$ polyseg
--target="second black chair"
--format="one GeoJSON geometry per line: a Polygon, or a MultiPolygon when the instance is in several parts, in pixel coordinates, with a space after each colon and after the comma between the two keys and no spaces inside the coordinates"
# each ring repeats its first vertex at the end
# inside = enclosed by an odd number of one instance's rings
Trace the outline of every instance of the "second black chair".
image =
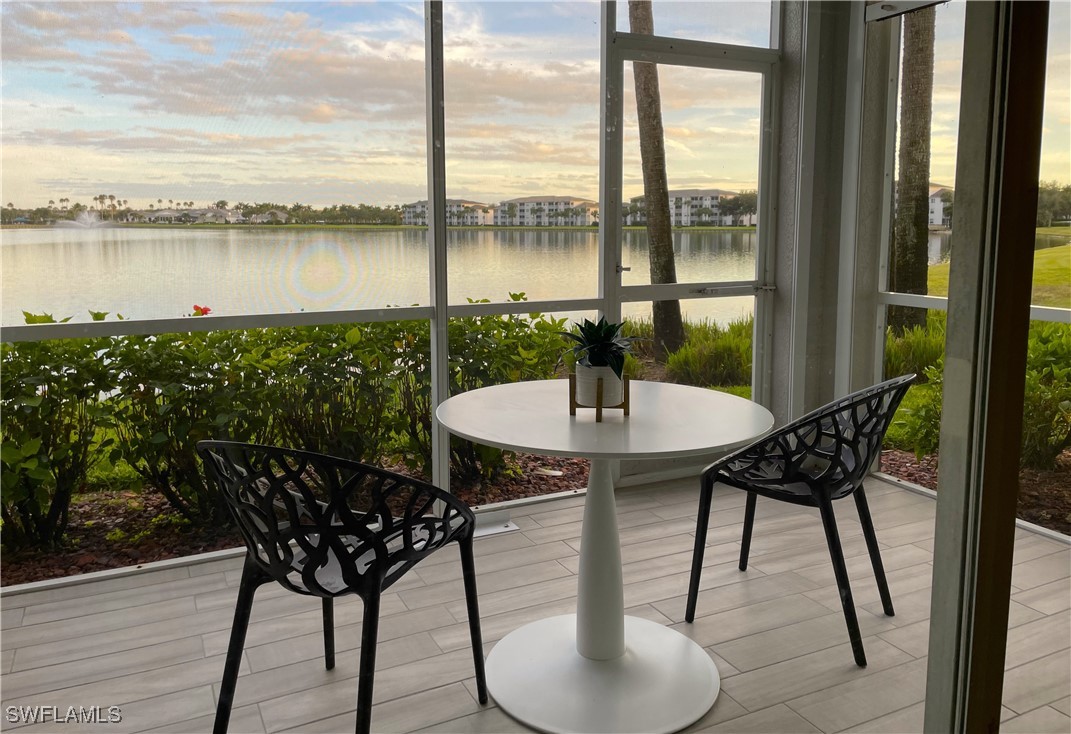
{"type": "Polygon", "coordinates": [[[333,598],[347,594],[359,595],[364,604],[355,731],[366,734],[370,728],[381,593],[422,560],[452,541],[459,544],[479,702],[487,703],[487,697],[473,554],[474,515],[460,500],[427,483],[353,461],[305,451],[220,441],[201,441],[196,446],[210,477],[215,479],[246,543],[247,553],[236,606],[214,726],[216,734],[226,733],[254,595],[258,587],[273,580],[293,592],[322,598],[326,668],[334,667],[333,598]]]}
{"type": "Polygon", "coordinates": [[[739,568],[746,571],[758,496],[819,508],[856,664],[866,667],[866,659],[834,513],[832,501],[853,494],[875,575],[885,615],[895,615],[862,482],[880,451],[881,443],[897,408],[915,378],[914,374],[895,378],[857,392],[819,408],[754,443],[723,458],[706,468],[702,474],[700,501],[686,613],[688,623],[694,620],[714,484],[720,483],[749,492],[747,496],[739,568]]]}

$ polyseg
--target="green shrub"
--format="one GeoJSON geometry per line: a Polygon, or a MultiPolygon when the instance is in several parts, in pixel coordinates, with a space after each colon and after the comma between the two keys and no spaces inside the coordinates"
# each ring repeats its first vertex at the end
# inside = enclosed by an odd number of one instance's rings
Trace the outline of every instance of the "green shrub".
{"type": "MultiPolygon", "coordinates": [[[[468,317],[451,319],[449,325],[449,358],[450,392],[456,394],[486,386],[511,382],[549,378],[553,376],[561,354],[566,346],[559,332],[565,328],[565,319],[556,319],[540,313],[530,313],[526,317],[517,315],[468,317]]],[[[431,469],[431,413],[429,360],[427,345],[427,322],[422,322],[403,335],[401,352],[396,357],[399,363],[399,397],[405,416],[402,428],[408,449],[409,462],[426,473],[431,469]]],[[[492,476],[507,469],[508,452],[453,437],[450,448],[451,470],[454,475],[466,480],[492,476]]],[[[526,300],[523,292],[509,295],[514,302],[526,300]]]]}
{"type": "MultiPolygon", "coordinates": [[[[112,424],[112,408],[108,396],[113,387],[115,375],[107,357],[109,338],[51,340],[36,342],[6,343],[0,346],[0,408],[4,416],[0,424],[0,508],[2,512],[2,543],[9,550],[27,547],[58,547],[67,526],[70,497],[82,488],[90,468],[100,456],[93,449],[109,447],[108,439],[98,447],[95,437],[98,429],[112,424]]],[[[51,316],[26,315],[28,323],[53,323],[51,316]]]]}
{"type": "Polygon", "coordinates": [[[751,385],[753,318],[732,321],[723,329],[710,322],[702,322],[688,330],[686,344],[679,350],[668,356],[666,366],[668,378],[675,382],[705,387],[751,385]]]}
{"type": "Polygon", "coordinates": [[[884,374],[889,378],[912,373],[918,374],[920,381],[925,381],[927,369],[937,364],[943,357],[945,345],[945,313],[940,311],[928,311],[926,327],[914,326],[897,335],[892,328],[887,329],[886,334],[884,362],[884,374]]]}
{"type": "Polygon", "coordinates": [[[252,330],[245,332],[244,339],[248,349],[261,349],[272,357],[267,362],[257,361],[256,366],[267,374],[260,401],[271,410],[271,439],[283,444],[371,463],[379,462],[394,430],[394,388],[396,323],[369,323],[357,325],[340,325],[252,330]]]}
{"type": "MultiPolygon", "coordinates": [[[[1023,467],[1041,470],[1053,469],[1059,453],[1071,446],[1071,325],[1049,322],[1033,322],[1029,333],[1023,413],[1023,430],[1020,462],[1023,467]]],[[[943,356],[923,372],[928,384],[913,386],[902,404],[886,439],[886,446],[911,450],[919,457],[937,452],[939,444],[943,380],[943,356]]]]}
{"type": "Polygon", "coordinates": [[[205,479],[195,448],[197,441],[214,438],[258,442],[270,439],[269,426],[274,406],[263,397],[270,395],[270,374],[292,368],[295,353],[248,344],[239,330],[198,333],[172,333],[150,336],[129,336],[118,339],[110,352],[119,375],[115,431],[120,439],[113,457],[120,456],[186,518],[219,525],[229,524],[229,517],[214,487],[205,479]]]}
{"type": "Polygon", "coordinates": [[[926,455],[936,453],[939,445],[942,408],[943,370],[943,357],[933,366],[927,367],[922,375],[924,379],[923,384],[915,384],[910,387],[896,414],[884,441],[885,447],[913,451],[919,460],[926,455]]]}
{"type": "Polygon", "coordinates": [[[1051,322],[1033,322],[1031,327],[1028,351],[1024,409],[1022,453],[1021,461],[1024,466],[1039,469],[1053,469],[1060,453],[1071,445],[1071,325],[1051,322]]]}

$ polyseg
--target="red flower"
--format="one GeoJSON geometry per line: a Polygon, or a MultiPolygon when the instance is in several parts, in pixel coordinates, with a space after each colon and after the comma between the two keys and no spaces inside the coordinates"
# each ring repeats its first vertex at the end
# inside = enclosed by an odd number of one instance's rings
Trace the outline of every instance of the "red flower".
{"type": "Polygon", "coordinates": [[[193,306],[194,316],[204,316],[210,314],[212,310],[210,307],[197,305],[196,304],[193,306]]]}

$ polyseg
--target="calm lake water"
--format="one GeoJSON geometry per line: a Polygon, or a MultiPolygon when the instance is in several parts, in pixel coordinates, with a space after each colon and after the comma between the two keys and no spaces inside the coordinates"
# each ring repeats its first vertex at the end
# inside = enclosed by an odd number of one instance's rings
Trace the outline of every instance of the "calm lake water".
{"type": "MultiPolygon", "coordinates": [[[[193,304],[212,307],[213,314],[280,313],[428,304],[428,253],[423,230],[329,230],[157,228],[127,228],[7,229],[2,235],[2,325],[24,324],[22,310],[88,321],[88,308],[135,319],[176,317],[192,313],[193,304]]],[[[597,293],[597,234],[587,230],[449,230],[448,247],[450,301],[463,304],[468,298],[506,301],[510,292],[525,292],[530,300],[595,297],[597,293]]],[[[678,282],[749,280],[755,273],[755,235],[754,231],[675,232],[678,282]]],[[[753,298],[702,299],[683,304],[689,317],[728,320],[752,313],[753,298]]],[[[633,269],[623,275],[625,284],[649,283],[645,231],[627,231],[624,264],[633,269]]],[[[650,313],[650,304],[626,304],[630,314],[650,313]]]]}
{"type": "MultiPolygon", "coordinates": [[[[6,229],[0,234],[2,326],[23,324],[22,310],[88,322],[88,309],[139,319],[176,317],[192,313],[193,304],[211,307],[214,314],[279,313],[429,304],[428,261],[424,230],[294,230],[266,228],[202,229],[198,227],[6,229]]],[[[468,298],[506,301],[510,292],[525,292],[530,300],[589,298],[597,296],[597,233],[590,231],[553,230],[468,229],[448,231],[449,289],[451,303],[464,303],[468,298]]],[[[678,231],[674,233],[678,282],[750,280],[754,277],[756,236],[753,231],[678,231]]],[[[752,313],[753,297],[682,301],[689,318],[712,318],[722,322],[752,313]]],[[[622,276],[626,285],[649,283],[646,232],[626,230],[623,264],[633,269],[622,276]]],[[[948,259],[949,233],[931,233],[929,253],[931,264],[948,259]]],[[[626,315],[650,315],[650,304],[625,304],[626,315]]],[[[1056,237],[1052,243],[1038,241],[1038,248],[1065,242],[1056,237]]]]}

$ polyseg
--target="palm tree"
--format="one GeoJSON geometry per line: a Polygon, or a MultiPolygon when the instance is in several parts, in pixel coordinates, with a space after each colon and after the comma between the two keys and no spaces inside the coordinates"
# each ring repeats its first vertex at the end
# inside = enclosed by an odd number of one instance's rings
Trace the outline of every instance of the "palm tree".
{"type": "MultiPolygon", "coordinates": [[[[672,238],[672,223],[669,203],[663,126],[657,65],[646,62],[633,62],[633,69],[645,199],[651,283],[656,284],[676,283],[675,263],[672,238]]],[[[684,343],[683,320],[679,301],[656,301],[652,303],[654,355],[657,360],[664,361],[669,354],[678,350],[684,343]]],[[[650,0],[628,0],[631,33],[653,35],[653,14],[650,0]]]]}
{"type": "MultiPolygon", "coordinates": [[[[890,260],[889,289],[896,292],[925,295],[927,291],[930,146],[934,62],[935,8],[930,6],[903,16],[904,39],[902,69],[899,166],[899,178],[896,185],[896,208],[890,260]]],[[[890,327],[899,332],[916,325],[925,327],[926,313],[923,309],[889,306],[887,319],[890,327]]]]}

